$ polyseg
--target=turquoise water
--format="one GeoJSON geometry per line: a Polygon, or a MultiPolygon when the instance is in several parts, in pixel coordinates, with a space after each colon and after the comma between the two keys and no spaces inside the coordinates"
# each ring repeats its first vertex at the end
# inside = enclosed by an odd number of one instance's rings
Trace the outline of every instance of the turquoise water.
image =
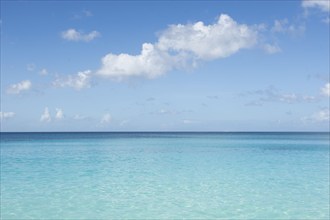
{"type": "Polygon", "coordinates": [[[1,133],[1,219],[176,219],[180,218],[199,219],[329,219],[329,133],[1,133]]]}

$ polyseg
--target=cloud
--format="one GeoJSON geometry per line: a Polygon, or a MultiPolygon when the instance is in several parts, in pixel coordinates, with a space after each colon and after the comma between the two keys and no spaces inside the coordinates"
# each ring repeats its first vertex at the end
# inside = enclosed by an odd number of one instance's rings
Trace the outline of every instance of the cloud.
{"type": "Polygon", "coordinates": [[[258,98],[255,100],[250,101],[245,104],[247,106],[261,106],[265,103],[270,102],[279,102],[291,104],[294,103],[309,102],[313,102],[318,101],[319,98],[314,96],[305,95],[301,95],[294,93],[283,93],[278,90],[272,86],[262,90],[258,90],[246,92],[246,93],[241,95],[246,96],[254,96],[258,98]]]}
{"type": "Polygon", "coordinates": [[[325,85],[322,89],[321,87],[321,91],[322,95],[324,95],[328,97],[330,97],[330,83],[329,83],[325,84],[325,85]]]}
{"type": "Polygon", "coordinates": [[[265,50],[268,54],[272,54],[276,53],[281,52],[281,48],[277,45],[265,44],[263,46],[264,52],[265,50]]]}
{"type": "Polygon", "coordinates": [[[48,75],[48,73],[47,69],[44,68],[40,70],[39,73],[39,74],[43,76],[48,75]]]}
{"type": "Polygon", "coordinates": [[[315,8],[319,9],[324,12],[329,12],[330,10],[330,1],[328,0],[303,0],[302,3],[302,7],[307,9],[310,8],[315,8]]]}
{"type": "Polygon", "coordinates": [[[112,119],[111,114],[107,113],[103,115],[101,121],[100,120],[101,124],[106,124],[110,123],[112,119]]]}
{"type": "Polygon", "coordinates": [[[74,29],[69,29],[67,30],[62,32],[61,35],[62,38],[69,41],[82,41],[87,42],[91,41],[97,37],[101,36],[100,35],[100,33],[96,31],[93,31],[87,34],[85,34],[74,29]]]}
{"type": "Polygon", "coordinates": [[[15,116],[15,113],[13,112],[0,112],[0,120],[11,118],[15,116]]]}
{"type": "Polygon", "coordinates": [[[271,32],[276,33],[284,33],[289,34],[293,36],[295,36],[303,34],[305,31],[305,25],[303,24],[298,25],[290,24],[288,20],[289,19],[283,19],[281,20],[275,20],[274,23],[273,27],[271,28],[271,32]]]}
{"type": "Polygon", "coordinates": [[[185,119],[181,122],[184,124],[194,124],[198,123],[198,121],[187,119],[185,119]]]}
{"type": "Polygon", "coordinates": [[[48,107],[45,107],[44,111],[40,118],[40,121],[43,122],[51,122],[51,118],[48,107]]]}
{"type": "Polygon", "coordinates": [[[82,116],[82,115],[77,114],[75,115],[74,115],[73,119],[76,120],[84,120],[88,118],[86,116],[82,116]]]}
{"type": "Polygon", "coordinates": [[[258,37],[258,32],[256,28],[243,24],[239,24],[227,15],[222,14],[216,23],[210,25],[206,25],[200,21],[193,24],[185,24],[171,25],[161,33],[157,42],[153,44],[149,43],[143,43],[140,54],[134,55],[123,53],[117,55],[110,53],[102,58],[102,66],[95,74],[114,79],[121,80],[130,77],[143,77],[151,79],[158,77],[171,70],[184,68],[195,67],[198,62],[202,61],[218,59],[228,57],[236,53],[242,49],[247,49],[252,47],[257,43],[258,37]]]}
{"type": "Polygon", "coordinates": [[[90,82],[91,78],[91,72],[90,70],[86,70],[86,71],[79,72],[75,75],[70,75],[66,77],[62,78],[58,78],[51,84],[56,87],[69,87],[73,88],[77,90],[80,90],[84,88],[90,88],[91,86],[90,82]]]}
{"type": "Polygon", "coordinates": [[[87,10],[83,10],[82,12],[86,17],[90,17],[93,16],[92,12],[87,10]]]}
{"type": "Polygon", "coordinates": [[[22,91],[26,91],[30,89],[32,86],[32,85],[31,81],[27,80],[26,80],[19,82],[20,83],[10,85],[7,89],[7,93],[10,94],[18,94],[22,92],[22,91]]]}
{"type": "Polygon", "coordinates": [[[330,121],[330,117],[329,113],[330,109],[329,108],[325,108],[321,110],[317,112],[316,112],[310,116],[306,117],[303,117],[302,120],[304,121],[321,122],[326,122],[330,121]]]}
{"type": "Polygon", "coordinates": [[[62,109],[58,108],[54,109],[56,110],[55,118],[59,120],[63,119],[64,117],[64,113],[62,109]]]}
{"type": "Polygon", "coordinates": [[[76,19],[80,19],[93,16],[93,13],[91,11],[87,10],[82,10],[81,12],[74,14],[73,18],[76,19]]]}
{"type": "Polygon", "coordinates": [[[204,60],[210,60],[227,57],[239,51],[240,49],[249,48],[257,43],[257,33],[255,29],[244,24],[239,24],[226,14],[221,14],[217,22],[211,25],[206,25],[200,21],[193,24],[181,25],[182,24],[172,25],[162,33],[159,39],[158,46],[161,49],[167,51],[173,51],[191,53],[197,58],[204,60]]]}

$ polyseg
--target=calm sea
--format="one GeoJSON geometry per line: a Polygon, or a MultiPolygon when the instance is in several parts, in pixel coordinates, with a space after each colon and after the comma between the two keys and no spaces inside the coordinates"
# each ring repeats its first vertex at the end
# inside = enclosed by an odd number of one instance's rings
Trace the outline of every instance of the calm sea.
{"type": "Polygon", "coordinates": [[[1,219],[183,219],[304,219],[329,219],[329,133],[1,133],[1,219]]]}

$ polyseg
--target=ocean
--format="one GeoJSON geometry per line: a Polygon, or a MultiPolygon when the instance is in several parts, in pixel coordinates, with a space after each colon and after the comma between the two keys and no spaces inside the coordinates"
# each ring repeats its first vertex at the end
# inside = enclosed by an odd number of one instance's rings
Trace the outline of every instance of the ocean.
{"type": "Polygon", "coordinates": [[[329,133],[270,133],[264,132],[234,133],[113,133],[1,133],[1,219],[220,219],[329,219],[329,133]]]}

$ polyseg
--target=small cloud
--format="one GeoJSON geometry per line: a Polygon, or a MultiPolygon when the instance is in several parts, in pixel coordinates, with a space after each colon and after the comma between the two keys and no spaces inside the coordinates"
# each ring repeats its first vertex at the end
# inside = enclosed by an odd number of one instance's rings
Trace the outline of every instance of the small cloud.
{"type": "Polygon", "coordinates": [[[321,89],[321,94],[325,96],[330,97],[330,83],[326,83],[328,84],[324,84],[326,85],[322,88],[321,89]]]}
{"type": "Polygon", "coordinates": [[[44,76],[48,75],[48,73],[47,69],[44,68],[40,70],[39,73],[40,75],[44,76]]]}
{"type": "Polygon", "coordinates": [[[15,115],[15,113],[13,112],[0,112],[0,120],[2,120],[14,117],[15,115]]]}
{"type": "Polygon", "coordinates": [[[7,89],[7,93],[10,94],[19,94],[23,91],[29,91],[27,90],[31,89],[32,85],[31,81],[27,80],[26,80],[19,82],[20,83],[10,85],[7,89]]]}
{"type": "Polygon", "coordinates": [[[328,0],[303,0],[302,3],[302,7],[307,9],[311,8],[315,8],[319,9],[324,12],[329,12],[330,10],[330,1],[328,0]]]}
{"type": "Polygon", "coordinates": [[[83,10],[82,12],[86,17],[90,17],[93,16],[92,12],[87,10],[83,10]]]}
{"type": "Polygon", "coordinates": [[[247,106],[261,106],[265,103],[270,102],[279,102],[291,104],[295,103],[310,102],[315,102],[319,100],[319,98],[314,96],[307,95],[303,95],[292,93],[282,93],[275,88],[271,86],[267,88],[262,90],[258,90],[247,92],[244,94],[240,94],[243,96],[255,96],[258,98],[245,104],[247,106]]]}
{"type": "Polygon", "coordinates": [[[47,106],[44,110],[43,114],[41,115],[40,120],[42,122],[51,122],[51,118],[48,107],[47,106]]]}
{"type": "Polygon", "coordinates": [[[88,17],[92,17],[93,15],[93,13],[91,11],[87,10],[82,10],[81,12],[74,14],[73,18],[76,19],[82,19],[88,17]]]}
{"type": "Polygon", "coordinates": [[[279,46],[275,45],[268,44],[264,44],[263,47],[264,51],[266,51],[266,53],[271,54],[272,54],[276,53],[281,52],[281,48],[279,46]]]}
{"type": "Polygon", "coordinates": [[[59,78],[55,80],[52,84],[56,87],[69,87],[73,88],[77,90],[80,90],[84,88],[90,88],[91,86],[90,82],[91,76],[91,72],[90,70],[86,70],[86,71],[79,72],[75,75],[70,75],[64,78],[59,78]]]}
{"type": "Polygon", "coordinates": [[[129,120],[124,120],[119,123],[120,126],[125,126],[128,122],[129,124],[129,120]]]}
{"type": "Polygon", "coordinates": [[[198,123],[198,121],[187,119],[185,119],[181,122],[184,124],[194,124],[198,123]]]}
{"type": "Polygon", "coordinates": [[[112,119],[111,114],[107,113],[103,115],[101,120],[100,123],[103,124],[109,124],[110,123],[112,119]]]}
{"type": "Polygon", "coordinates": [[[56,110],[55,118],[59,120],[63,119],[64,117],[64,113],[62,109],[58,108],[54,109],[56,110]]]}
{"type": "Polygon", "coordinates": [[[83,120],[88,118],[86,116],[82,116],[78,114],[74,115],[73,119],[76,120],[83,120]]]}
{"type": "Polygon", "coordinates": [[[29,71],[31,72],[35,70],[36,66],[35,64],[31,63],[32,64],[27,64],[26,68],[28,72],[29,71]]]}
{"type": "Polygon", "coordinates": [[[173,115],[180,114],[180,112],[173,110],[165,109],[161,109],[155,112],[151,112],[151,114],[166,115],[173,115]]]}
{"type": "Polygon", "coordinates": [[[326,109],[323,109],[311,115],[312,116],[302,118],[303,121],[321,122],[328,122],[330,120],[329,111],[330,111],[329,108],[324,108],[326,109]]]}
{"type": "Polygon", "coordinates": [[[87,34],[85,34],[74,29],[69,29],[67,30],[62,32],[61,35],[62,38],[69,41],[82,41],[87,42],[91,41],[97,37],[101,36],[100,35],[100,33],[96,31],[93,31],[87,34]]]}
{"type": "Polygon", "coordinates": [[[306,29],[304,24],[294,25],[296,24],[290,24],[288,20],[289,19],[284,19],[280,20],[275,20],[274,23],[273,27],[271,28],[271,32],[276,33],[282,33],[289,34],[292,36],[302,35],[305,31],[305,29],[306,29]]]}

